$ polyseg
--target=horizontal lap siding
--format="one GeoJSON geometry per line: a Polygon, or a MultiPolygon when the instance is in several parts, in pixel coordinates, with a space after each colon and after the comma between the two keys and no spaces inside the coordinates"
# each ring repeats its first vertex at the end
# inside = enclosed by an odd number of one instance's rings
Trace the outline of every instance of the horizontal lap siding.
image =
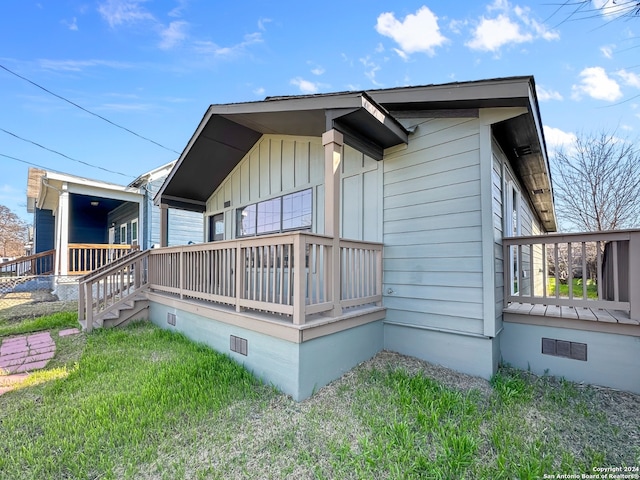
{"type": "Polygon", "coordinates": [[[482,266],[480,185],[479,124],[477,119],[429,119],[420,123],[407,148],[387,154],[384,161],[384,304],[387,308],[387,321],[482,334],[482,266]]]}
{"type": "Polygon", "coordinates": [[[506,158],[501,150],[494,142],[492,146],[493,151],[492,160],[492,205],[493,215],[494,249],[495,307],[496,330],[500,329],[502,325],[502,314],[504,294],[504,269],[502,243],[503,231],[503,191],[502,187],[503,183],[502,165],[506,158]]]}

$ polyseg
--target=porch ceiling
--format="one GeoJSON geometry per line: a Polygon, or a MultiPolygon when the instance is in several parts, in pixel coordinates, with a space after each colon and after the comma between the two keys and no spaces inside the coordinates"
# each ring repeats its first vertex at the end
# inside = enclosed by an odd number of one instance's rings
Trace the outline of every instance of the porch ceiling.
{"type": "Polygon", "coordinates": [[[197,211],[204,211],[209,197],[247,153],[263,134],[273,134],[321,137],[324,132],[335,128],[344,134],[346,143],[381,161],[384,149],[408,141],[408,132],[392,117],[363,92],[338,94],[274,98],[259,102],[224,105],[211,105],[174,168],[156,197],[155,201],[173,207],[197,211]]]}

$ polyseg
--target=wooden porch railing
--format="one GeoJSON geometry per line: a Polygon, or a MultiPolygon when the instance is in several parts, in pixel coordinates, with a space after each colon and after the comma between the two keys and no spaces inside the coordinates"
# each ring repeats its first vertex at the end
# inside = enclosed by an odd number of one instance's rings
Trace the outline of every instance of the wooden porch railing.
{"type": "Polygon", "coordinates": [[[149,285],[152,290],[178,295],[182,298],[190,298],[234,306],[236,310],[251,309],[290,317],[295,325],[305,324],[306,316],[331,311],[332,316],[343,309],[369,304],[380,304],[382,300],[382,244],[339,240],[339,271],[332,272],[334,240],[329,237],[301,232],[293,232],[252,238],[150,250],[149,262],[149,285]],[[339,285],[340,298],[333,298],[334,285],[339,285]]]}
{"type": "Polygon", "coordinates": [[[135,246],[116,244],[68,244],[68,273],[71,275],[86,274],[119,259],[140,247],[135,246]]]}
{"type": "Polygon", "coordinates": [[[616,231],[503,238],[504,280],[504,301],[506,307],[510,302],[619,310],[628,312],[631,318],[640,319],[640,230],[616,231]]]}
{"type": "Polygon", "coordinates": [[[0,276],[17,276],[40,275],[47,275],[53,273],[55,262],[55,250],[49,250],[37,254],[21,257],[8,262],[0,263],[0,276]]]}
{"type": "Polygon", "coordinates": [[[148,278],[147,274],[149,251],[135,251],[121,257],[108,265],[82,277],[79,281],[79,298],[78,307],[79,321],[84,324],[86,330],[91,332],[95,323],[100,321],[109,311],[115,309],[135,296],[148,287],[148,278]]]}

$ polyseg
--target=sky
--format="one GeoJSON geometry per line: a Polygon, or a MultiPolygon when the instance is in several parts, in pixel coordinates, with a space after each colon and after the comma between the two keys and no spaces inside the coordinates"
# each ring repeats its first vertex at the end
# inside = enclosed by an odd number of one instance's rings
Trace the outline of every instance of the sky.
{"type": "Polygon", "coordinates": [[[26,209],[27,170],[33,166],[124,185],[146,172],[178,158],[210,105],[261,100],[268,96],[305,94],[437,84],[526,75],[534,75],[549,154],[582,133],[607,131],[626,138],[640,138],[640,17],[620,16],[619,7],[629,0],[581,2],[562,0],[424,0],[412,1],[352,0],[313,2],[302,1],[122,0],[0,0],[0,202],[28,221],[32,220],[26,209]]]}

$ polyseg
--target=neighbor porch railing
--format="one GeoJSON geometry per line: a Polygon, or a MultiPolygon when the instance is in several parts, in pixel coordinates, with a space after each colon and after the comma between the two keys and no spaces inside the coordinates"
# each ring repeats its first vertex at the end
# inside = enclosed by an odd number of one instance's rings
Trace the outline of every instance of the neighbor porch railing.
{"type": "Polygon", "coordinates": [[[75,243],[68,245],[68,274],[73,275],[86,274],[112,262],[117,260],[133,251],[139,248],[136,246],[121,244],[79,244],[75,243]]]}
{"type": "Polygon", "coordinates": [[[503,238],[504,282],[504,297],[505,307],[511,302],[620,310],[628,312],[631,318],[640,319],[640,230],[615,231],[503,238]]]}
{"type": "Polygon", "coordinates": [[[41,275],[47,275],[53,273],[55,260],[55,250],[49,250],[37,254],[21,257],[11,261],[0,263],[0,276],[18,276],[41,275]]]}
{"type": "Polygon", "coordinates": [[[337,316],[345,309],[368,304],[380,304],[382,300],[382,244],[340,240],[338,244],[337,260],[333,257],[336,244],[332,238],[303,232],[289,233],[178,247],[170,247],[151,250],[149,260],[149,283],[152,290],[176,295],[184,299],[194,299],[232,306],[238,311],[249,309],[290,317],[295,325],[305,324],[306,316],[321,313],[337,316]]]}

